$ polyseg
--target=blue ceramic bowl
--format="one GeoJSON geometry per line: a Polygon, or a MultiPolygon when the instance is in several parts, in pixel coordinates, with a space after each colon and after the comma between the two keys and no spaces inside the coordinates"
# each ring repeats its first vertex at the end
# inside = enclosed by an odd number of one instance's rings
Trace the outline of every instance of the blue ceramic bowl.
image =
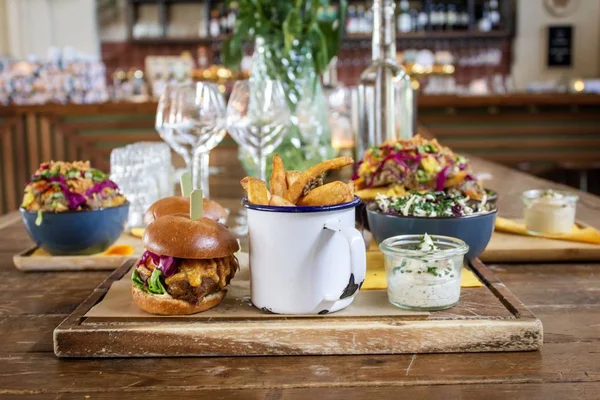
{"type": "Polygon", "coordinates": [[[382,214],[367,207],[367,215],[370,230],[378,244],[390,237],[399,235],[418,234],[442,235],[461,239],[469,246],[469,250],[465,257],[469,261],[479,256],[485,249],[489,242],[493,232],[497,210],[484,213],[459,217],[408,217],[382,214]]]}
{"type": "Polygon", "coordinates": [[[20,209],[22,219],[30,236],[36,245],[53,255],[85,255],[103,252],[117,240],[123,231],[127,219],[129,208],[129,202],[119,206],[97,210],[83,211],[72,211],[57,213],[43,212],[43,220],[40,226],[36,226],[37,212],[20,209]]]}

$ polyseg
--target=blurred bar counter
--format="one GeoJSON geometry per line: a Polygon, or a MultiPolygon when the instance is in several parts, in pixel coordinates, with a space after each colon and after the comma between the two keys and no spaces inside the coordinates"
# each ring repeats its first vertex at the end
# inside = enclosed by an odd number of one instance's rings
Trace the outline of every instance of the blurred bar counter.
{"type": "MultiPolygon", "coordinates": [[[[576,186],[587,190],[587,171],[600,168],[600,95],[574,94],[513,94],[482,96],[420,96],[418,100],[418,118],[421,129],[425,135],[436,137],[443,143],[460,152],[474,155],[540,175],[552,172],[551,179],[557,179],[556,171],[575,171],[576,186]]],[[[0,108],[0,215],[18,208],[24,184],[41,162],[47,160],[78,159],[89,160],[98,168],[109,171],[109,158],[111,149],[133,142],[161,140],[154,128],[155,102],[139,103],[113,103],[74,105],[9,106],[0,108]]],[[[234,141],[226,139],[211,155],[211,163],[228,171],[233,169],[241,171],[234,141]]],[[[222,188],[227,191],[233,188],[222,188]]]]}

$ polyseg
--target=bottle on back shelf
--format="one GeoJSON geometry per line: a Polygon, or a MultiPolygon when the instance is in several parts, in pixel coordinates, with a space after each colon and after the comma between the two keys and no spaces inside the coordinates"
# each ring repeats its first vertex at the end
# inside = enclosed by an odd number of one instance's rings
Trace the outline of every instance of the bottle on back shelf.
{"type": "Polygon", "coordinates": [[[227,10],[225,6],[221,9],[219,22],[220,24],[220,33],[223,34],[227,34],[229,33],[228,26],[228,14],[227,10]]]}
{"type": "Polygon", "coordinates": [[[453,4],[449,4],[447,7],[446,20],[446,30],[455,30],[457,26],[458,18],[456,8],[457,7],[453,4]]]}
{"type": "Polygon", "coordinates": [[[446,29],[447,17],[446,10],[446,6],[442,3],[438,3],[437,9],[438,21],[438,30],[442,30],[446,29]]]}
{"type": "Polygon", "coordinates": [[[428,15],[429,29],[432,30],[436,30],[438,21],[437,10],[435,4],[429,2],[428,7],[428,15]]]}
{"type": "Polygon", "coordinates": [[[412,31],[412,20],[409,11],[410,5],[408,0],[400,0],[400,11],[398,15],[398,32],[407,33],[412,31]]]}
{"type": "Polygon", "coordinates": [[[368,33],[368,29],[365,16],[365,9],[363,5],[358,5],[357,10],[358,32],[359,33],[368,33]]]}
{"type": "Polygon", "coordinates": [[[232,33],[235,29],[236,22],[238,10],[238,6],[237,2],[231,2],[229,5],[228,19],[227,22],[228,33],[232,33]]]}
{"type": "Polygon", "coordinates": [[[354,5],[353,5],[348,6],[346,25],[346,32],[349,34],[353,34],[357,33],[356,24],[356,8],[354,5]]]}
{"type": "Polygon", "coordinates": [[[469,29],[469,27],[471,20],[467,7],[466,8],[466,5],[461,8],[461,10],[459,14],[459,24],[461,28],[461,29],[465,30],[469,29]]]}
{"type": "Polygon", "coordinates": [[[365,11],[366,28],[365,33],[372,33],[373,27],[373,14],[371,9],[370,8],[365,11]]]}
{"type": "Polygon", "coordinates": [[[500,25],[501,19],[501,13],[500,15],[498,0],[490,0],[489,3],[489,15],[490,21],[493,27],[496,28],[500,25]]]}
{"type": "Polygon", "coordinates": [[[429,20],[429,16],[424,6],[422,6],[422,7],[418,14],[417,23],[417,30],[419,31],[423,31],[427,29],[427,25],[429,20]]]}
{"type": "Polygon", "coordinates": [[[214,9],[211,12],[211,18],[209,26],[209,32],[211,37],[216,37],[220,35],[220,27],[219,14],[218,10],[214,9]]]}

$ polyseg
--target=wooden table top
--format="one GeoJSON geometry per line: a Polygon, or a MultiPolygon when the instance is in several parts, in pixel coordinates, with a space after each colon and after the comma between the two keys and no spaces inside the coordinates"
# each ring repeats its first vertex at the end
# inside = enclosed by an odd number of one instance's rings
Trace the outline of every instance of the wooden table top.
{"type": "MultiPolygon", "coordinates": [[[[107,276],[108,272],[43,273],[21,273],[12,265],[12,256],[32,244],[15,213],[0,218],[0,361],[0,397],[14,398],[20,393],[28,398],[93,399],[121,398],[146,400],[170,398],[187,399],[347,399],[398,398],[402,396],[474,399],[484,397],[488,399],[600,399],[600,264],[515,264],[490,265],[498,276],[542,321],[545,332],[543,349],[539,352],[402,355],[372,356],[320,356],[224,358],[198,358],[59,360],[53,354],[52,330],[107,276]]],[[[518,217],[521,211],[519,195],[524,189],[552,187],[557,185],[481,160],[474,160],[475,171],[491,173],[492,179],[485,185],[499,191],[500,216],[518,217]]],[[[595,226],[600,226],[600,198],[582,193],[577,218],[595,226]]],[[[222,202],[233,209],[239,206],[239,201],[231,199],[222,202]]]]}

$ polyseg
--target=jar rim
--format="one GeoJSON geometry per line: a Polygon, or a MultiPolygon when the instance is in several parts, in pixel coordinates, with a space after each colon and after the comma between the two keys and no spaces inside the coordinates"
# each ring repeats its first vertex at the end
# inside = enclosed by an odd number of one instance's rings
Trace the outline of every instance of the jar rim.
{"type": "Polygon", "coordinates": [[[579,198],[579,196],[571,191],[567,190],[557,189],[530,189],[523,192],[521,196],[524,200],[534,200],[540,198],[543,193],[550,190],[551,191],[560,194],[565,197],[554,199],[555,200],[577,201],[579,198]]]}
{"type": "Polygon", "coordinates": [[[399,248],[398,245],[403,244],[419,244],[423,238],[423,234],[411,234],[409,235],[400,235],[391,237],[380,243],[379,247],[385,255],[400,255],[411,258],[426,258],[432,260],[437,260],[446,259],[454,256],[466,254],[469,250],[469,246],[462,240],[454,237],[439,235],[429,235],[436,246],[440,244],[451,247],[443,249],[439,249],[435,251],[427,251],[405,248],[399,248]]]}

